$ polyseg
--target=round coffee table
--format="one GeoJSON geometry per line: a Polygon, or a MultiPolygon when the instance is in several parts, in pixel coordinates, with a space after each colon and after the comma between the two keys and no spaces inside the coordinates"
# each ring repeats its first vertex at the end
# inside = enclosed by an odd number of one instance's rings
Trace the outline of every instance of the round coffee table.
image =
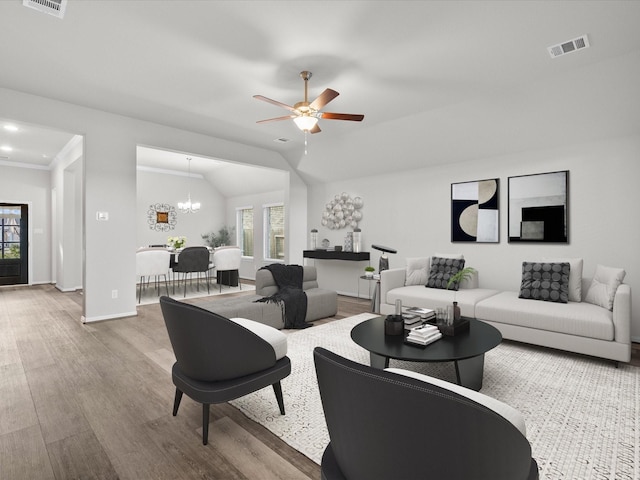
{"type": "Polygon", "coordinates": [[[351,337],[353,341],[370,352],[370,362],[372,367],[383,369],[388,367],[390,358],[401,360],[420,362],[455,362],[457,381],[460,385],[476,390],[480,390],[482,385],[484,362],[484,354],[501,343],[502,335],[495,327],[475,319],[469,319],[470,327],[468,331],[452,336],[445,336],[424,348],[403,343],[406,335],[388,336],[384,334],[384,317],[376,317],[356,325],[351,332],[351,337]]]}

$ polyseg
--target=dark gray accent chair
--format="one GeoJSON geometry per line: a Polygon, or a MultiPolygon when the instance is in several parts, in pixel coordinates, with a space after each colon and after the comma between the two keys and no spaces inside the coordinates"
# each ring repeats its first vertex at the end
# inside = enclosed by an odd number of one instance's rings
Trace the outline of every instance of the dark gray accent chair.
{"type": "Polygon", "coordinates": [[[224,403],[272,385],[281,415],[285,414],[284,404],[280,381],[291,373],[290,359],[286,356],[278,360],[273,347],[265,340],[246,328],[226,318],[201,308],[178,301],[166,296],[161,296],[160,303],[162,312],[177,362],[172,367],[172,378],[176,388],[173,415],[176,416],[183,394],[203,405],[203,430],[202,437],[204,446],[208,441],[209,409],[210,404],[224,403]]]}
{"type": "MultiPolygon", "coordinates": [[[[174,273],[182,273],[184,284],[184,295],[186,298],[186,276],[196,272],[199,280],[200,273],[204,273],[207,281],[207,292],[210,293],[209,275],[210,265],[209,259],[210,255],[209,249],[204,246],[196,246],[192,247],[187,247],[179,253],[178,258],[176,263],[171,266],[174,273]]],[[[199,281],[197,282],[197,289],[199,292],[199,281]]],[[[175,292],[175,283],[174,285],[174,294],[175,292]]]]}
{"type": "Polygon", "coordinates": [[[537,463],[531,456],[531,447],[525,436],[509,421],[494,411],[457,393],[417,379],[367,366],[348,360],[320,347],[315,347],[314,354],[317,378],[330,439],[322,458],[321,473],[324,480],[429,479],[464,480],[535,480],[539,479],[537,463]]]}

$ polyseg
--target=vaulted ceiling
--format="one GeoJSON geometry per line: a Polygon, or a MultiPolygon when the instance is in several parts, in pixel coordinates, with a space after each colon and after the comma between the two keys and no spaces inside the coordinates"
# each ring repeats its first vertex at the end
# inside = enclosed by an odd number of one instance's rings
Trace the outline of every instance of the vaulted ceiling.
{"type": "Polygon", "coordinates": [[[63,20],[23,7],[20,0],[0,2],[0,86],[279,151],[309,183],[450,162],[471,160],[640,132],[640,28],[640,1],[363,1],[69,1],[63,20]],[[309,136],[309,155],[304,156],[304,136],[291,121],[257,124],[258,120],[287,114],[286,110],[251,98],[256,93],[291,105],[303,99],[303,84],[298,74],[303,70],[313,71],[309,94],[312,99],[328,87],[341,93],[324,110],[366,114],[363,123],[320,120],[321,133],[309,136]],[[591,47],[552,59],[546,47],[587,34],[591,47]]]}

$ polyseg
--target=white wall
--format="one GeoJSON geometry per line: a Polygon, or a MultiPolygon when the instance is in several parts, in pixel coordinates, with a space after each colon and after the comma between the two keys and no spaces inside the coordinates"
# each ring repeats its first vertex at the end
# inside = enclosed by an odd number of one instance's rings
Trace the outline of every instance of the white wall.
{"type": "Polygon", "coordinates": [[[50,255],[51,233],[50,210],[51,201],[50,188],[50,174],[48,170],[18,168],[7,166],[0,166],[2,182],[2,188],[0,192],[0,201],[4,202],[29,204],[29,227],[32,233],[30,249],[30,273],[29,284],[50,283],[52,279],[50,255]]]}
{"type": "Polygon", "coordinates": [[[71,291],[82,288],[83,282],[82,272],[84,254],[83,249],[83,186],[84,182],[83,167],[83,138],[76,135],[55,157],[50,174],[52,190],[56,196],[50,211],[52,226],[52,257],[54,262],[52,280],[61,291],[71,291]]]}
{"type": "MultiPolygon", "coordinates": [[[[227,225],[236,226],[236,236],[238,232],[236,222],[236,213],[238,208],[249,207],[253,207],[254,235],[254,254],[253,258],[243,257],[239,274],[242,278],[255,279],[255,272],[266,264],[273,263],[273,261],[265,261],[264,256],[264,217],[263,206],[276,203],[285,203],[285,191],[274,191],[258,194],[237,196],[228,198],[226,210],[227,225]]],[[[285,223],[289,209],[285,208],[285,223]]],[[[300,235],[303,236],[303,231],[300,231],[300,235]]],[[[287,245],[288,236],[285,240],[287,245]]]]}
{"type": "Polygon", "coordinates": [[[217,231],[224,224],[226,199],[206,180],[200,176],[193,176],[190,182],[187,176],[177,175],[144,171],[137,171],[137,213],[136,220],[137,246],[147,246],[153,244],[166,244],[168,236],[187,236],[187,246],[205,245],[202,235],[212,230],[217,231]],[[147,220],[149,207],[157,203],[166,203],[173,206],[177,213],[177,223],[175,229],[165,232],[150,229],[147,220]],[[177,204],[186,200],[190,190],[192,201],[202,203],[200,212],[190,214],[182,213],[177,210],[177,204]]]}
{"type": "MultiPolygon", "coordinates": [[[[309,228],[318,227],[320,239],[327,237],[332,245],[341,243],[347,230],[331,231],[321,227],[320,220],[325,204],[337,193],[345,192],[363,197],[363,218],[360,224],[365,248],[369,250],[372,242],[397,248],[398,254],[389,256],[391,268],[405,266],[406,257],[430,256],[435,252],[460,252],[464,254],[468,265],[478,269],[481,286],[506,290],[519,290],[522,261],[547,256],[584,257],[584,277],[591,277],[597,264],[626,268],[625,282],[631,286],[633,295],[640,295],[640,256],[636,253],[640,240],[640,225],[635,209],[640,203],[640,190],[636,187],[640,172],[640,135],[544,151],[532,151],[510,156],[422,169],[383,176],[374,176],[309,188],[309,228]],[[548,172],[569,169],[569,245],[509,244],[507,240],[507,184],[509,176],[548,172]],[[489,178],[500,178],[500,244],[454,243],[450,242],[450,184],[489,178]]],[[[316,261],[322,286],[353,294],[357,288],[357,278],[367,262],[316,261]]],[[[640,342],[640,302],[633,306],[632,337],[640,342]]],[[[377,267],[380,252],[373,250],[371,264],[377,267]]]]}
{"type": "MultiPolygon", "coordinates": [[[[136,149],[138,145],[153,145],[158,148],[174,151],[189,152],[200,156],[226,159],[230,161],[279,169],[290,172],[290,189],[288,193],[293,217],[306,217],[306,188],[300,178],[280,155],[274,152],[220,139],[91,109],[7,89],[0,88],[0,102],[4,117],[84,135],[84,175],[85,179],[84,200],[84,298],[85,302],[84,321],[94,321],[136,314],[135,281],[135,252],[138,241],[136,231],[136,149]],[[109,221],[97,221],[95,212],[109,212],[109,221]]],[[[288,247],[292,256],[301,260],[302,250],[292,250],[304,244],[304,230],[285,233],[291,240],[288,247]]],[[[44,251],[49,251],[49,242],[43,245],[44,251]]]]}

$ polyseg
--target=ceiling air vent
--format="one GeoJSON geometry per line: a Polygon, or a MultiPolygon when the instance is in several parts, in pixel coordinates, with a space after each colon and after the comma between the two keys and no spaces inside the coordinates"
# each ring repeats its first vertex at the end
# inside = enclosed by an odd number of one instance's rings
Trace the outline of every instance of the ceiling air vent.
{"type": "Polygon", "coordinates": [[[61,19],[63,18],[66,10],[67,0],[23,0],[23,5],[30,8],[37,10],[41,12],[46,13],[61,19]]]}
{"type": "Polygon", "coordinates": [[[290,141],[291,140],[283,137],[279,137],[281,138],[274,139],[274,142],[279,143],[286,143],[290,141]]]}
{"type": "Polygon", "coordinates": [[[570,53],[586,48],[590,46],[587,35],[586,34],[571,40],[559,44],[548,47],[548,50],[551,57],[554,58],[570,53]]]}

